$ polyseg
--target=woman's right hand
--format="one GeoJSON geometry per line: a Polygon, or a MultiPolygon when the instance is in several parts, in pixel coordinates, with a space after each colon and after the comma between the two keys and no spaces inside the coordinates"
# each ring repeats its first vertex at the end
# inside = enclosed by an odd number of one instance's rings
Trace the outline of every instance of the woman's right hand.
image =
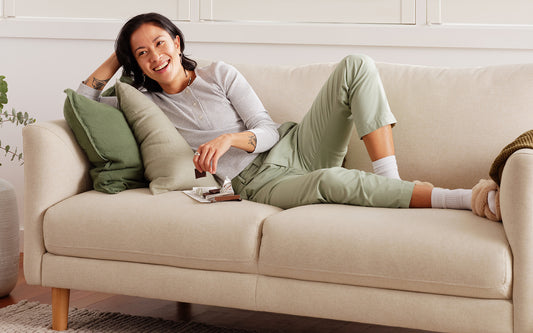
{"type": "Polygon", "coordinates": [[[118,70],[120,68],[120,64],[114,51],[111,56],[94,71],[83,83],[91,88],[99,90],[103,90],[107,83],[114,75],[118,70]]]}

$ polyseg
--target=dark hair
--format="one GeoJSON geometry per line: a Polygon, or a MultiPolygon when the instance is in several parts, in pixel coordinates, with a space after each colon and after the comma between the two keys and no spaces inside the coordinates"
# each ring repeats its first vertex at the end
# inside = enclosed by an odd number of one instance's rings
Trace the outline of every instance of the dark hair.
{"type": "Polygon", "coordinates": [[[161,14],[155,13],[147,13],[138,15],[128,20],[122,28],[115,43],[115,51],[117,58],[123,69],[123,75],[133,78],[133,86],[138,88],[143,87],[152,92],[161,92],[162,88],[157,82],[144,75],[131,49],[130,40],[133,33],[142,25],[146,23],[151,23],[167,31],[172,39],[179,35],[180,41],[181,60],[183,67],[187,70],[192,71],[197,67],[197,62],[185,56],[183,53],[185,47],[183,34],[179,28],[170,20],[161,14]]]}

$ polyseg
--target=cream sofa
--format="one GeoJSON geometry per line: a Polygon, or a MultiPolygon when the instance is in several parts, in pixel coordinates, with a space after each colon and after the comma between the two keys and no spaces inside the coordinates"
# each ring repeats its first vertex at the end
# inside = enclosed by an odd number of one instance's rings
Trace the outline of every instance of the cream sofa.
{"type": "MultiPolygon", "coordinates": [[[[314,205],[285,210],[249,201],[199,204],[180,192],[152,195],[148,189],[129,190],[113,195],[92,191],[87,161],[63,119],[29,126],[24,129],[25,173],[25,243],[24,267],[27,283],[53,287],[55,328],[63,326],[70,289],[88,290],[211,305],[422,329],[443,332],[533,332],[533,151],[524,149],[513,154],[506,164],[501,189],[502,224],[473,215],[470,211],[427,209],[387,209],[334,205],[314,205]]],[[[533,64],[458,69],[377,63],[393,111],[399,121],[394,130],[396,150],[401,175],[404,179],[429,181],[437,186],[470,188],[481,178],[487,178],[491,162],[504,146],[533,125],[533,64]]],[[[316,64],[296,67],[236,65],[252,85],[276,122],[299,121],[335,64],[316,64]]],[[[347,167],[370,170],[370,161],[360,140],[354,134],[346,160],[347,167]]]]}

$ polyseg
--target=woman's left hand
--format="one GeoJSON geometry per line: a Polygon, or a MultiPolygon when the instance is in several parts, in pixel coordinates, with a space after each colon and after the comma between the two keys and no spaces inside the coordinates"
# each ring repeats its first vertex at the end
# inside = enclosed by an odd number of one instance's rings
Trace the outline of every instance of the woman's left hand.
{"type": "Polygon", "coordinates": [[[206,143],[199,146],[194,156],[193,161],[196,168],[199,172],[208,172],[212,174],[216,173],[219,158],[227,152],[232,146],[252,153],[255,149],[257,142],[255,134],[249,131],[244,131],[246,132],[224,134],[206,143]]]}
{"type": "Polygon", "coordinates": [[[229,150],[232,144],[231,134],[224,134],[206,143],[199,146],[195,155],[193,159],[193,163],[198,171],[203,172],[205,171],[215,175],[216,172],[219,158],[229,150]]]}

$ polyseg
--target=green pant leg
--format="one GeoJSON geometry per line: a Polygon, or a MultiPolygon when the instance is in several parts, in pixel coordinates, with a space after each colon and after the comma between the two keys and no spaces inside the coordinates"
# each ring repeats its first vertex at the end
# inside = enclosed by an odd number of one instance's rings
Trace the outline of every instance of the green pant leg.
{"type": "Polygon", "coordinates": [[[396,120],[391,111],[388,102],[378,71],[372,59],[365,56],[347,56],[339,63],[322,88],[313,103],[309,111],[297,127],[296,140],[296,148],[302,167],[308,170],[312,170],[336,166],[340,166],[345,155],[354,123],[356,127],[358,136],[361,137],[383,126],[396,123],[396,120]]]}
{"type": "Polygon", "coordinates": [[[322,203],[332,203],[362,206],[397,208],[408,208],[411,199],[414,183],[406,181],[391,179],[362,171],[337,167],[317,170],[305,173],[305,171],[273,166],[259,176],[268,178],[270,173],[273,177],[270,182],[266,182],[256,191],[250,192],[251,200],[276,206],[286,209],[304,205],[322,203]]]}
{"type": "Polygon", "coordinates": [[[390,179],[361,171],[340,168],[354,124],[360,137],[386,125],[394,124],[396,120],[390,110],[377,69],[370,58],[362,56],[349,56],[341,61],[321,90],[309,111],[300,124],[289,128],[278,144],[269,152],[258,171],[235,184],[243,198],[284,208],[319,203],[332,203],[379,207],[408,207],[414,186],[411,182],[390,179]]]}

